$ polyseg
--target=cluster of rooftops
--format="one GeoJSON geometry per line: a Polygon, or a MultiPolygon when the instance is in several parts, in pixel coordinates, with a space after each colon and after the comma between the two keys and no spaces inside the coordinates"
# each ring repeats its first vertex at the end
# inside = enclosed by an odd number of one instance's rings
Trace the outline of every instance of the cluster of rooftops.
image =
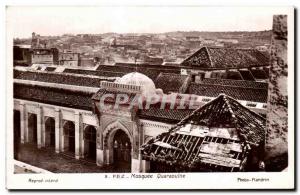
{"type": "MultiPolygon", "coordinates": [[[[42,71],[38,68],[32,69],[28,68],[25,70],[14,68],[14,80],[24,80],[41,82],[38,86],[19,84],[15,82],[14,93],[15,97],[38,100],[46,103],[50,101],[55,104],[63,104],[64,106],[91,110],[91,97],[94,95],[84,90],[73,92],[67,89],[62,89],[56,90],[47,86],[43,86],[41,83],[57,83],[61,84],[81,86],[83,90],[85,87],[100,88],[100,81],[108,81],[112,82],[133,72],[139,72],[152,81],[157,89],[161,89],[166,94],[174,93],[185,94],[194,94],[199,96],[215,98],[222,92],[238,100],[244,101],[266,103],[267,99],[268,84],[265,82],[256,82],[251,79],[241,80],[214,78],[204,78],[200,81],[196,82],[189,73],[186,75],[180,74],[181,68],[168,66],[164,67],[146,66],[141,66],[137,65],[133,66],[126,64],[124,66],[120,65],[113,66],[103,65],[94,70],[67,68],[47,67],[42,71]],[[19,90],[19,88],[25,88],[29,90],[19,90]],[[83,98],[76,98],[78,94],[83,98]],[[58,95],[55,91],[59,91],[58,95]]],[[[204,53],[210,63],[222,57],[236,63],[245,59],[250,60],[257,65],[261,65],[264,69],[255,69],[250,71],[253,76],[256,72],[258,77],[267,72],[266,69],[268,64],[266,54],[249,49],[238,49],[240,50],[211,48],[203,47],[181,64],[188,67],[188,62],[192,59],[200,56],[204,53]]],[[[171,115],[173,114],[161,113],[162,111],[149,110],[149,113],[145,113],[145,116],[152,115],[156,117],[160,115],[171,115]]],[[[177,118],[181,119],[181,114],[176,113],[177,118]]],[[[241,67],[247,66],[239,63],[241,67]]],[[[205,57],[200,58],[205,61],[205,57]]],[[[194,66],[191,63],[190,67],[194,66]]],[[[217,67],[212,65],[210,67],[217,67]]],[[[245,72],[246,70],[239,70],[245,72]]]]}
{"type": "Polygon", "coordinates": [[[14,69],[14,98],[22,99],[78,109],[94,110],[94,101],[109,90],[100,88],[101,81],[140,86],[148,93],[178,94],[178,99],[180,95],[189,94],[211,98],[202,106],[195,110],[187,109],[158,109],[154,107],[138,110],[137,115],[142,119],[147,119],[175,124],[176,125],[167,132],[159,135],[151,140],[142,147],[143,159],[173,164],[184,165],[191,170],[196,167],[213,164],[222,170],[235,171],[244,169],[244,161],[251,147],[258,147],[264,142],[265,130],[265,118],[243,106],[239,101],[244,101],[266,103],[268,95],[268,84],[264,82],[258,82],[253,79],[256,71],[261,77],[262,71],[267,78],[268,59],[267,55],[255,50],[239,50],[208,48],[204,47],[185,60],[182,64],[192,70],[194,66],[216,69],[225,69],[226,73],[231,68],[240,68],[240,75],[247,79],[241,80],[218,78],[209,78],[205,77],[196,81],[191,74],[181,74],[182,67],[128,66],[130,65],[100,66],[95,70],[90,70],[66,68],[60,68],[58,72],[55,67],[47,67],[42,70],[38,68],[14,69]],[[218,147],[219,154],[210,154],[205,148],[218,147]],[[251,67],[261,67],[261,69],[251,69],[251,67]],[[232,134],[227,134],[232,129],[232,134]]]}

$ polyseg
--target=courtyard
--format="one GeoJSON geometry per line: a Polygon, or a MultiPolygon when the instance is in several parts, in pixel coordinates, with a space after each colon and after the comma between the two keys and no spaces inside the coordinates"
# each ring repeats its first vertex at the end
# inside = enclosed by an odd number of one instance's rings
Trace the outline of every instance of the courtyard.
{"type": "Polygon", "coordinates": [[[19,151],[17,156],[17,160],[21,161],[28,164],[41,168],[54,173],[97,173],[130,172],[130,167],[128,164],[120,162],[113,165],[101,167],[97,166],[96,163],[88,159],[83,159],[77,160],[71,155],[67,153],[55,153],[54,148],[47,148],[37,149],[35,144],[23,144],[19,147],[19,151]]]}

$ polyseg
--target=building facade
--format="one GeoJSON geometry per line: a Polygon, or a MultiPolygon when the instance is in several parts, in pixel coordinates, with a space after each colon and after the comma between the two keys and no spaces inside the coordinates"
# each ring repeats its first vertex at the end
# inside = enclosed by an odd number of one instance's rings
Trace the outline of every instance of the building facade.
{"type": "Polygon", "coordinates": [[[59,55],[59,65],[68,66],[73,66],[75,67],[80,66],[80,55],[79,53],[67,52],[63,52],[65,53],[60,52],[59,55]]]}

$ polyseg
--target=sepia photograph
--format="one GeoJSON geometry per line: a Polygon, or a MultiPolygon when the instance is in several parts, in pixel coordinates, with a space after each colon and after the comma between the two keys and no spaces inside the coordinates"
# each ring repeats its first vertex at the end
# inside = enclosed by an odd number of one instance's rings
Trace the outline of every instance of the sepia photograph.
{"type": "MultiPolygon", "coordinates": [[[[230,176],[232,184],[225,187],[226,182],[221,180],[220,187],[233,189],[246,188],[273,188],[289,189],[294,187],[294,127],[293,122],[294,108],[294,63],[294,7],[212,7],[190,6],[95,6],[6,6],[7,41],[7,78],[7,85],[11,92],[7,111],[11,116],[7,126],[7,175],[9,188],[41,188],[64,188],[62,178],[74,177],[86,180],[100,178],[111,186],[94,186],[96,181],[82,181],[89,188],[123,188],[130,181],[129,188],[156,188],[147,186],[147,179],[157,183],[165,179],[157,188],[161,189],[168,188],[166,182],[185,180],[177,187],[194,189],[207,187],[194,184],[187,185],[191,178],[198,177],[202,180],[230,176]],[[288,179],[277,186],[281,174],[288,179]],[[277,175],[275,180],[268,173],[277,175]]],[[[79,188],[70,179],[66,188],[79,188]]]]}

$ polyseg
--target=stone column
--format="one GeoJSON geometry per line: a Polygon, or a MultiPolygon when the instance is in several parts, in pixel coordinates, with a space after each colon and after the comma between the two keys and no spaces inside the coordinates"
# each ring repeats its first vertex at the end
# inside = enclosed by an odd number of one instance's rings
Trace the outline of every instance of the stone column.
{"type": "Polygon", "coordinates": [[[28,120],[29,116],[28,118],[29,113],[27,112],[26,105],[25,106],[24,120],[25,124],[24,133],[25,143],[28,143],[30,141],[29,134],[29,129],[28,125],[29,121],[28,120]]]}
{"type": "Polygon", "coordinates": [[[96,162],[98,166],[103,166],[105,164],[104,159],[103,141],[103,136],[101,128],[101,127],[100,125],[97,129],[97,140],[96,144],[98,145],[96,145],[97,151],[97,160],[96,162]]]}
{"type": "Polygon", "coordinates": [[[141,155],[139,149],[141,142],[142,133],[140,132],[136,124],[133,125],[133,129],[132,150],[132,158],[131,162],[132,162],[131,168],[131,172],[133,173],[137,173],[141,172],[141,155]]]}
{"type": "Polygon", "coordinates": [[[83,157],[82,145],[83,141],[83,130],[82,119],[81,115],[77,110],[75,113],[75,158],[78,159],[83,157]]]}
{"type": "Polygon", "coordinates": [[[63,150],[62,139],[61,140],[62,134],[62,123],[61,112],[57,107],[55,110],[55,152],[58,153],[63,150]]]}
{"type": "Polygon", "coordinates": [[[150,162],[145,160],[142,160],[142,165],[141,169],[142,171],[140,172],[146,173],[150,172],[150,162]]]}
{"type": "Polygon", "coordinates": [[[37,112],[37,147],[40,148],[42,147],[42,136],[43,120],[43,116],[42,107],[39,105],[38,104],[37,110],[36,114],[37,112]]]}
{"type": "Polygon", "coordinates": [[[26,113],[26,107],[24,103],[22,102],[20,102],[20,132],[21,136],[20,134],[21,143],[24,144],[26,141],[26,132],[25,134],[27,124],[27,120],[28,120],[26,116],[27,116],[26,113]]]}
{"type": "MultiPolygon", "coordinates": [[[[141,172],[146,173],[150,171],[150,162],[145,160],[142,160],[142,156],[141,151],[139,151],[139,155],[140,165],[141,166],[140,169],[141,172]]],[[[142,124],[141,123],[140,134],[140,146],[144,144],[145,142],[145,131],[142,124]]]]}
{"type": "Polygon", "coordinates": [[[107,145],[106,151],[105,149],[106,153],[105,161],[107,165],[115,163],[114,162],[114,157],[113,159],[114,155],[113,157],[114,153],[113,154],[114,147],[110,145],[108,147],[107,145]]]}
{"type": "Polygon", "coordinates": [[[41,134],[42,138],[41,138],[42,140],[41,145],[42,143],[42,147],[46,147],[46,130],[45,121],[46,121],[43,114],[42,113],[41,123],[42,121],[41,134]]]}

